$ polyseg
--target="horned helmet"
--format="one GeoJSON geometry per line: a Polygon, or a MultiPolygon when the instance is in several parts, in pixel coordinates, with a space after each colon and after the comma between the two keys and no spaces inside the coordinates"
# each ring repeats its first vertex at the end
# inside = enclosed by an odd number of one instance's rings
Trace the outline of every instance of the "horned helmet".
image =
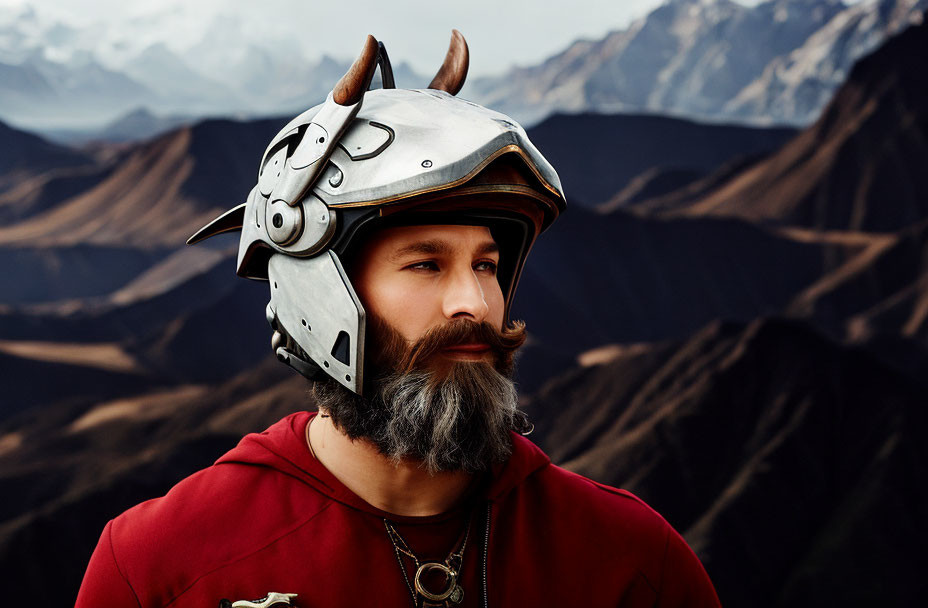
{"type": "Polygon", "coordinates": [[[271,343],[278,359],[312,380],[327,375],[359,395],[364,385],[365,312],[343,264],[375,228],[399,224],[464,224],[488,226],[502,252],[497,276],[505,299],[506,319],[525,259],[536,237],[567,207],[558,174],[529,140],[523,128],[511,118],[455,96],[464,83],[470,58],[464,37],[455,29],[445,61],[427,89],[396,89],[385,46],[369,35],[360,55],[323,102],[294,118],[270,141],[259,163],[257,181],[246,201],[215,219],[187,240],[190,245],[225,231],[242,230],[236,266],[238,276],[270,282],[270,298],[265,315],[274,332],[271,343]],[[368,90],[378,65],[383,88],[368,90]]]}

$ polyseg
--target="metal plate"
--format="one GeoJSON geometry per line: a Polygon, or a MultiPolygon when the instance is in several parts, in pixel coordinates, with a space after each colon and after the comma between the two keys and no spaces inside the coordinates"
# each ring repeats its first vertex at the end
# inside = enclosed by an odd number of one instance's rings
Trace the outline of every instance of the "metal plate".
{"type": "Polygon", "coordinates": [[[336,255],[331,250],[314,257],[300,258],[277,254],[270,257],[268,267],[271,295],[270,305],[277,317],[277,321],[322,370],[350,390],[360,393],[363,382],[364,326],[365,313],[336,255]],[[333,352],[341,332],[347,332],[349,340],[349,362],[346,366],[334,356],[333,352]]]}
{"type": "Polygon", "coordinates": [[[503,150],[516,150],[556,200],[562,198],[562,188],[556,172],[529,140],[524,130],[509,117],[439,91],[381,89],[368,91],[355,120],[330,158],[344,171],[344,181],[336,187],[321,179],[315,183],[315,188],[329,206],[356,205],[372,201],[392,200],[401,192],[404,196],[437,190],[455,185],[479,168],[486,159],[503,150]],[[374,122],[387,126],[393,133],[394,139],[375,154],[362,157],[361,152],[377,150],[377,142],[383,142],[386,130],[371,126],[374,122]]]}
{"type": "Polygon", "coordinates": [[[393,141],[395,137],[393,130],[388,126],[374,121],[356,120],[341,138],[339,144],[353,161],[365,160],[375,157],[388,147],[393,141]]]}

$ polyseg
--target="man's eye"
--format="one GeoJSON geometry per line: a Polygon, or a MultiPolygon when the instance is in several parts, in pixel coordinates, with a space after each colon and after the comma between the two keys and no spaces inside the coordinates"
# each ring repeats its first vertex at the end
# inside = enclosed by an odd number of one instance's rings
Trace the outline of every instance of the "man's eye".
{"type": "Polygon", "coordinates": [[[483,271],[490,272],[495,274],[497,270],[497,264],[491,261],[482,261],[474,264],[474,270],[479,271],[483,271]]]}
{"type": "Polygon", "coordinates": [[[423,261],[421,262],[417,262],[413,264],[408,265],[406,268],[414,270],[420,270],[437,271],[438,267],[437,263],[433,261],[423,261]]]}

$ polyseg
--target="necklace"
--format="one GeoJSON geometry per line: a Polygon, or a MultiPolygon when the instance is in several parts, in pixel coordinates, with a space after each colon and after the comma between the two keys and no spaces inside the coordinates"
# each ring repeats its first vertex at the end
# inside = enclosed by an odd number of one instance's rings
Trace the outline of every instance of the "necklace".
{"type": "Polygon", "coordinates": [[[306,427],[305,436],[308,447],[311,454],[314,459],[318,460],[315,452],[313,448],[310,436],[310,431],[312,424],[316,418],[329,418],[329,414],[323,414],[320,412],[310,420],[306,427]]]}
{"type": "Polygon", "coordinates": [[[464,593],[462,587],[458,583],[458,579],[463,562],[463,554],[466,547],[471,525],[471,519],[469,515],[467,525],[463,533],[463,538],[459,540],[456,547],[442,563],[436,562],[428,562],[422,563],[390,522],[385,517],[383,520],[387,534],[393,545],[402,574],[414,606],[418,606],[417,595],[424,597],[423,606],[447,606],[447,600],[454,604],[462,603],[464,593]],[[432,570],[437,570],[445,575],[445,587],[441,592],[436,593],[427,589],[422,577],[432,570]],[[411,558],[416,567],[416,572],[412,584],[407,574],[406,567],[403,562],[402,555],[411,558]]]}

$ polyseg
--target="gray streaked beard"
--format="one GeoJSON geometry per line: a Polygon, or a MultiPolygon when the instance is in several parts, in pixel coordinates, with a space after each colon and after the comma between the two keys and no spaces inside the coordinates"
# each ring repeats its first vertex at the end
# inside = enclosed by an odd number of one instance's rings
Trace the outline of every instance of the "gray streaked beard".
{"type": "Polygon", "coordinates": [[[377,321],[373,334],[381,338],[379,356],[371,356],[376,370],[391,369],[376,374],[361,397],[329,378],[313,385],[317,406],[328,413],[337,427],[353,439],[363,438],[373,443],[381,453],[395,460],[415,459],[429,472],[453,471],[478,472],[509,459],[512,447],[509,431],[524,432],[530,426],[524,413],[518,409],[517,391],[510,377],[513,351],[524,341],[524,326],[520,324],[501,332],[490,325],[458,320],[428,334],[410,348],[389,326],[377,321]],[[496,356],[494,362],[452,362],[439,371],[425,366],[415,353],[433,354],[444,345],[474,342],[487,342],[496,356]],[[391,358],[393,364],[385,365],[384,358],[391,358]]]}

